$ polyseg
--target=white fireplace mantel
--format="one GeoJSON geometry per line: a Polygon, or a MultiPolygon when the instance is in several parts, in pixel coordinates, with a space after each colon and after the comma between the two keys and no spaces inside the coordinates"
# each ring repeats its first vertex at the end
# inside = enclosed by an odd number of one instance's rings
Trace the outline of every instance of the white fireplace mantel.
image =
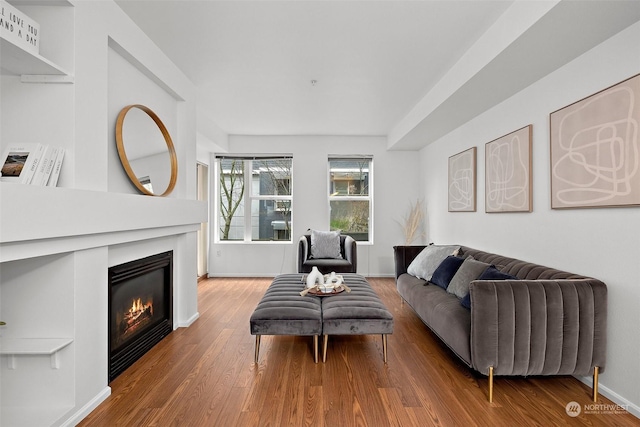
{"type": "Polygon", "coordinates": [[[2,220],[0,231],[0,262],[4,262],[129,242],[196,231],[201,223],[207,221],[207,203],[200,201],[62,188],[41,187],[28,185],[0,182],[0,216],[2,220]]]}

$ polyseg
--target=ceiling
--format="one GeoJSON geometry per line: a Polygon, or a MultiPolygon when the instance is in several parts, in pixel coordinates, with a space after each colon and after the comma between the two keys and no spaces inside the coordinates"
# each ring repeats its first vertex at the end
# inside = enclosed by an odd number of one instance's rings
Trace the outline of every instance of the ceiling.
{"type": "MultiPolygon", "coordinates": [[[[503,0],[323,1],[115,0],[121,7],[197,87],[198,119],[211,121],[226,134],[263,135],[390,135],[442,79],[456,66],[461,67],[458,62],[491,27],[503,17],[514,2],[503,0]]],[[[456,120],[467,120],[491,105],[473,105],[462,114],[456,99],[483,99],[494,103],[502,100],[624,28],[640,18],[640,1],[584,2],[564,0],[558,8],[555,1],[547,1],[544,16],[502,51],[443,101],[431,113],[406,125],[409,129],[394,139],[407,141],[398,148],[415,149],[428,142],[422,136],[426,126],[433,126],[433,137],[456,127],[456,120]],[[504,74],[489,71],[504,70],[505,66],[511,70],[521,69],[519,80],[503,84],[504,74]],[[557,48],[559,31],[580,36],[557,48]],[[615,15],[603,16],[603,9],[612,4],[621,4],[615,15]],[[588,14],[577,14],[575,9],[588,3],[594,5],[588,14]]],[[[530,7],[540,7],[540,3],[531,2],[530,7]]]]}
{"type": "Polygon", "coordinates": [[[226,132],[232,134],[281,135],[291,134],[384,135],[413,107],[471,45],[509,7],[510,1],[285,1],[152,1],[119,0],[118,4],[188,77],[197,86],[198,106],[226,132]]]}

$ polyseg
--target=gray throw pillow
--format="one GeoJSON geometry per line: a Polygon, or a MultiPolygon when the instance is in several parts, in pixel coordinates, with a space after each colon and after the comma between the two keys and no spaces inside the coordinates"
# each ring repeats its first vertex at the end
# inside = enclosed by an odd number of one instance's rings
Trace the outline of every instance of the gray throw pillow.
{"type": "Polygon", "coordinates": [[[329,232],[312,230],[311,233],[311,258],[321,259],[319,258],[342,259],[340,248],[340,231],[327,231],[329,232]]]}
{"type": "Polygon", "coordinates": [[[459,298],[464,298],[469,292],[469,286],[470,282],[477,279],[490,265],[490,264],[475,260],[472,256],[468,256],[464,261],[451,280],[447,288],[447,292],[454,294],[459,298]]]}
{"type": "Polygon", "coordinates": [[[410,264],[407,269],[407,273],[413,276],[426,280],[430,280],[435,270],[448,255],[457,255],[460,249],[460,246],[448,245],[429,245],[422,250],[410,264]]]}

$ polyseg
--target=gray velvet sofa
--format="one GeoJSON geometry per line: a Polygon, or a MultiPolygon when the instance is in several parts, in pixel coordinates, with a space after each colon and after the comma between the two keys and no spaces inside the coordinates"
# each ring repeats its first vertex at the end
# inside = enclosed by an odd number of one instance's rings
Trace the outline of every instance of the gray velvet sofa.
{"type": "Polygon", "coordinates": [[[520,280],[474,280],[469,285],[471,309],[463,307],[457,297],[440,287],[408,274],[406,269],[425,246],[394,246],[396,284],[399,294],[421,319],[465,364],[489,378],[489,401],[493,399],[493,376],[579,375],[593,375],[593,400],[597,399],[598,374],[604,371],[606,359],[607,286],[598,280],[463,246],[458,256],[465,257],[471,255],[477,260],[494,265],[501,271],[516,277],[520,280]]]}

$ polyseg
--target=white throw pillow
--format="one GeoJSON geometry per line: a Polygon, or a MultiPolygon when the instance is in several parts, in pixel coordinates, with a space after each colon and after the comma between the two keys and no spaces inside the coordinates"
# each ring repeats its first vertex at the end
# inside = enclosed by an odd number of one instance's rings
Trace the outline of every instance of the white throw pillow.
{"type": "Polygon", "coordinates": [[[311,230],[311,258],[320,259],[318,258],[342,259],[340,248],[340,231],[321,231],[311,230]]]}
{"type": "Polygon", "coordinates": [[[413,276],[426,280],[430,280],[435,270],[448,255],[457,255],[460,249],[460,246],[447,245],[429,245],[422,250],[410,264],[407,269],[407,273],[413,276]]]}

